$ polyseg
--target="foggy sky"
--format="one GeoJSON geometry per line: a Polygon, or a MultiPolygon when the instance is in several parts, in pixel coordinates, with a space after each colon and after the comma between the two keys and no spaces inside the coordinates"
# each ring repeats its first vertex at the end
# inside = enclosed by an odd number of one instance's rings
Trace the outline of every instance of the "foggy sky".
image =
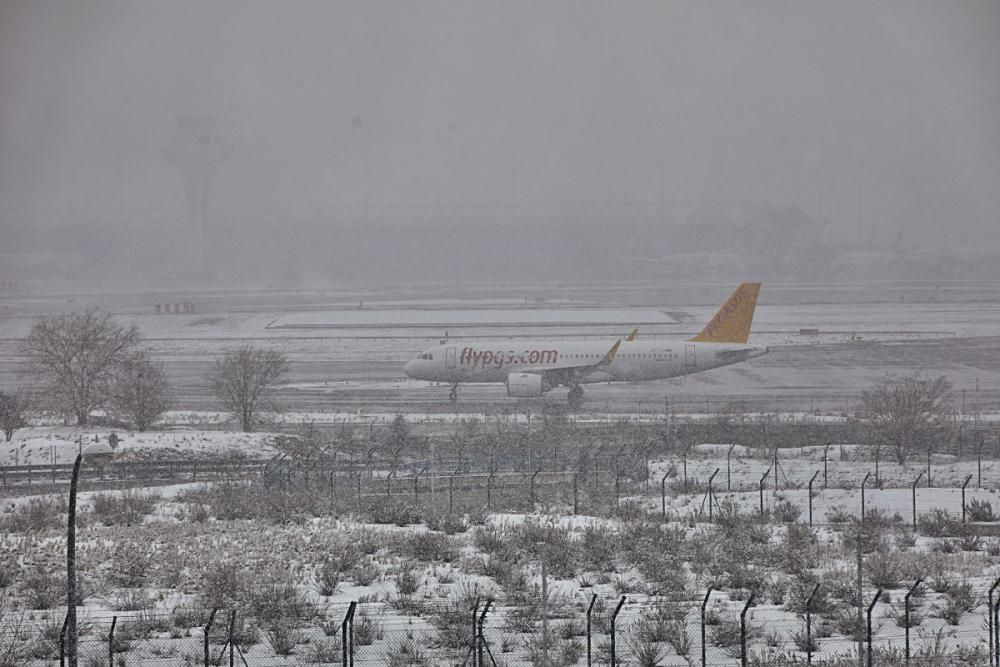
{"type": "Polygon", "coordinates": [[[821,213],[848,236],[856,229],[859,183],[866,224],[904,232],[911,245],[999,243],[1000,172],[1000,2],[799,2],[332,2],[5,0],[0,5],[0,226],[6,211],[22,208],[108,207],[151,208],[183,206],[180,178],[160,154],[182,112],[213,114],[235,151],[217,175],[212,207],[309,206],[539,202],[654,201],[665,200],[748,200],[798,204],[812,215],[821,213]]]}

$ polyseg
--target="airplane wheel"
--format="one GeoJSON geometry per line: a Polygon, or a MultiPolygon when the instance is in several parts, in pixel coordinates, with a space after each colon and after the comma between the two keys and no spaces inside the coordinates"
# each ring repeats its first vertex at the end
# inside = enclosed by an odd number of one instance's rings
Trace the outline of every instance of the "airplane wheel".
{"type": "Polygon", "coordinates": [[[450,402],[454,404],[457,403],[458,397],[458,390],[457,386],[452,386],[449,394],[449,398],[450,402]]]}

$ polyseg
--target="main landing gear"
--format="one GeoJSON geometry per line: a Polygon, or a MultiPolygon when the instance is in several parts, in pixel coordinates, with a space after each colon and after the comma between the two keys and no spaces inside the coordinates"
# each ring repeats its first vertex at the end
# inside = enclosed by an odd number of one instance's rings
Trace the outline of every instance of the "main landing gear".
{"type": "Polygon", "coordinates": [[[575,385],[570,390],[567,397],[570,408],[579,408],[582,404],[584,393],[583,389],[579,385],[575,385]]]}
{"type": "Polygon", "coordinates": [[[449,394],[449,400],[452,404],[456,404],[458,399],[458,384],[454,382],[451,387],[449,394]]]}

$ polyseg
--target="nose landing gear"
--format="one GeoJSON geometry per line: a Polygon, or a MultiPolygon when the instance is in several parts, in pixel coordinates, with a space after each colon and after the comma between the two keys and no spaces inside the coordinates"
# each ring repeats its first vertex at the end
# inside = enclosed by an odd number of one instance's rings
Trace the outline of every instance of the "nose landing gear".
{"type": "Polygon", "coordinates": [[[458,399],[458,384],[454,382],[451,387],[449,394],[449,400],[452,404],[456,404],[458,399]]]}

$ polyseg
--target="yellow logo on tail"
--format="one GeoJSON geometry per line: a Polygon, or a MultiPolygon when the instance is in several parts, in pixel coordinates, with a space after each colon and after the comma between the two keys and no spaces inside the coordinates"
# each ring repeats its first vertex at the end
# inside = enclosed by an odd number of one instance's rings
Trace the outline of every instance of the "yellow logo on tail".
{"type": "Polygon", "coordinates": [[[710,321],[698,335],[688,340],[695,342],[732,343],[745,344],[748,340],[753,317],[761,283],[743,283],[738,287],[710,321]]]}

